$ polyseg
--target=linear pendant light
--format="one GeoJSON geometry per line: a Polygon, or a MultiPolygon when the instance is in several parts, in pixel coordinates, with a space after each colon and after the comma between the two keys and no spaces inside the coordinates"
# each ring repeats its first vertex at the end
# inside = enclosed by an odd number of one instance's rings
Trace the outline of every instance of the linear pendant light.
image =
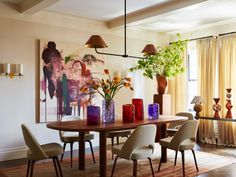
{"type": "MultiPolygon", "coordinates": [[[[110,53],[100,52],[96,49],[101,48],[106,48],[108,47],[105,42],[100,35],[92,35],[89,39],[85,44],[84,46],[88,48],[94,48],[96,52],[96,53],[105,55],[116,56],[127,58],[130,57],[128,58],[144,59],[144,57],[132,56],[127,54],[126,45],[126,17],[127,19],[126,10],[126,0],[124,0],[124,54],[118,54],[110,53]]],[[[147,44],[144,49],[143,49],[141,53],[143,53],[144,56],[149,55],[153,55],[157,53],[157,51],[154,45],[152,44],[147,44]]]]}

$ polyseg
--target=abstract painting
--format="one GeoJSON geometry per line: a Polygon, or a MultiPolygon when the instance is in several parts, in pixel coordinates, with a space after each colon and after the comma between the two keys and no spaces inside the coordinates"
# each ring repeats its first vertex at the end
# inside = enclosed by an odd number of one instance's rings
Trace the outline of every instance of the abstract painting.
{"type": "Polygon", "coordinates": [[[98,59],[94,56],[90,54],[83,54],[82,57],[80,56],[82,52],[77,48],[79,48],[83,51],[83,47],[78,47],[78,45],[58,43],[53,41],[40,40],[40,63],[39,74],[40,78],[39,99],[39,118],[36,122],[42,122],[59,121],[63,115],[81,116],[81,108],[82,108],[89,103],[91,99],[90,96],[80,92],[80,88],[87,82],[92,79],[92,74],[90,70],[92,64],[96,62],[103,63],[103,61],[98,59]]]}

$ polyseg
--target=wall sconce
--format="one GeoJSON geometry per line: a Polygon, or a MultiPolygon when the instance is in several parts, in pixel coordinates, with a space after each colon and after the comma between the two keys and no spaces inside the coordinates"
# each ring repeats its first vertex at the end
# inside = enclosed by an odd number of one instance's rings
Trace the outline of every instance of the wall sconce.
{"type": "Polygon", "coordinates": [[[0,75],[3,76],[10,76],[8,77],[12,78],[16,76],[23,76],[23,64],[17,64],[3,63],[5,64],[0,64],[0,75]]]}

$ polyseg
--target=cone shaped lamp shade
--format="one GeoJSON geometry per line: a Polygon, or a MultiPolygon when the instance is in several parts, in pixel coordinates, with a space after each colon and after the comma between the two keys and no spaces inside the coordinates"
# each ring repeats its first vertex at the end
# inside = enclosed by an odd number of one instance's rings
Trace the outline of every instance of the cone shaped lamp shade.
{"type": "Polygon", "coordinates": [[[84,46],[88,48],[104,48],[108,47],[105,42],[102,38],[101,36],[97,35],[92,35],[85,44],[84,46]]]}
{"type": "Polygon", "coordinates": [[[144,56],[149,55],[153,55],[157,53],[157,51],[154,45],[152,44],[147,44],[144,49],[143,49],[141,53],[143,53],[144,56]]]}

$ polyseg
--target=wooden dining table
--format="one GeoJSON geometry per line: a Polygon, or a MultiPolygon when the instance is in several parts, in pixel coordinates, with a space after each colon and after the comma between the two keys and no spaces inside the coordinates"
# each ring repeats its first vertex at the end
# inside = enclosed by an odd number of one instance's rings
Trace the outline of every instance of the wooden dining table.
{"type": "MultiPolygon", "coordinates": [[[[151,120],[145,119],[140,121],[136,121],[132,123],[123,123],[122,120],[117,120],[113,123],[101,123],[98,125],[87,125],[87,121],[85,120],[65,121],[48,123],[47,126],[48,128],[56,130],[68,131],[75,132],[79,132],[80,141],[79,142],[79,170],[84,170],[85,168],[85,133],[89,131],[94,131],[99,133],[99,171],[100,177],[106,177],[107,175],[107,148],[106,133],[110,131],[133,129],[141,125],[150,124],[154,124],[157,126],[156,141],[157,143],[162,138],[166,138],[166,134],[167,124],[170,123],[176,122],[183,121],[187,120],[187,117],[177,116],[170,116],[160,115],[159,119],[155,120],[151,120]]],[[[164,148],[161,149],[162,157],[162,162],[166,162],[167,160],[167,150],[164,148]]]]}

